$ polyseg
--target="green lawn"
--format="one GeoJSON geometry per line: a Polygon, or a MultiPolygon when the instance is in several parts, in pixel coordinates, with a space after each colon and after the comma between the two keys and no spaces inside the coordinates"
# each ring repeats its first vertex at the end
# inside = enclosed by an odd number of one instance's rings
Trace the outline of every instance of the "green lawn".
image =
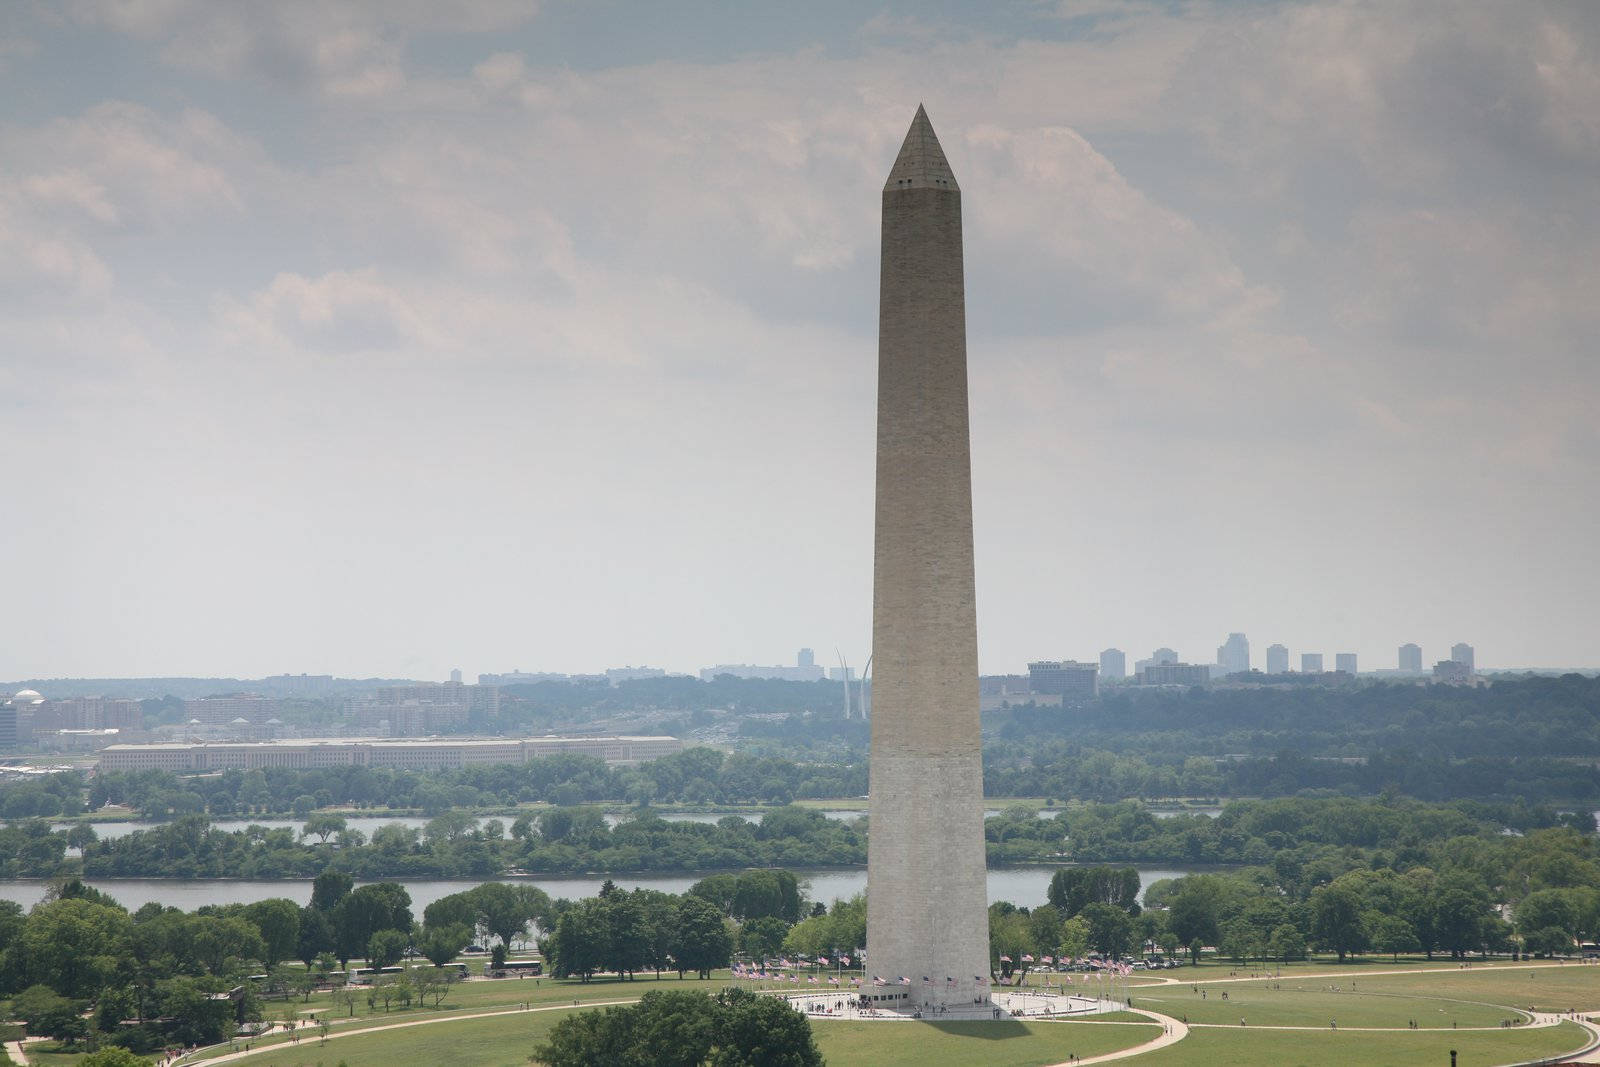
{"type": "Polygon", "coordinates": [[[533,1047],[541,1041],[553,1025],[568,1013],[545,1011],[396,1029],[383,1033],[331,1039],[324,1047],[315,1036],[304,1036],[298,1045],[285,1046],[279,1051],[250,1057],[243,1062],[251,1067],[329,1067],[343,1061],[350,1067],[395,1067],[402,1064],[449,1064],[458,1067],[526,1067],[533,1047]]]}
{"type": "Polygon", "coordinates": [[[1017,1020],[965,1022],[864,1022],[823,1020],[812,1023],[817,1043],[830,1067],[954,1067],[971,1064],[1004,1064],[1008,1067],[1031,1067],[1062,1062],[1072,1055],[1084,1057],[1141,1044],[1159,1035],[1160,1029],[1153,1025],[1123,1025],[1084,1023],[1025,1023],[1017,1020]]]}
{"type": "Polygon", "coordinates": [[[1348,980],[1337,981],[1341,992],[1326,991],[1329,983],[1290,978],[1277,982],[1200,985],[1204,999],[1187,984],[1132,991],[1133,1005],[1197,1023],[1238,1024],[1241,1018],[1254,1025],[1326,1026],[1334,1019],[1343,1027],[1390,1027],[1404,1030],[1412,1019],[1422,1028],[1498,1026],[1504,1019],[1516,1017],[1505,1007],[1445,999],[1460,995],[1454,984],[1436,983],[1422,992],[1406,996],[1382,995],[1368,988],[1368,980],[1357,980],[1358,989],[1351,992],[1348,980]]]}
{"type": "Polygon", "coordinates": [[[1560,1054],[1583,1046],[1587,1035],[1575,1024],[1564,1023],[1557,1027],[1487,1032],[1449,1033],[1431,1031],[1384,1033],[1255,1031],[1235,1029],[1197,1029],[1178,1044],[1129,1060],[1130,1067],[1213,1067],[1224,1063],[1230,1067],[1328,1067],[1335,1064],[1370,1065],[1385,1067],[1437,1067],[1449,1063],[1450,1049],[1459,1050],[1458,1067],[1487,1067],[1560,1054]]]}
{"type": "Polygon", "coordinates": [[[1600,1011],[1600,966],[1572,963],[1560,966],[1514,970],[1473,967],[1469,969],[1433,975],[1386,976],[1358,979],[1360,989],[1414,995],[1440,994],[1457,997],[1548,1011],[1600,1011]]]}

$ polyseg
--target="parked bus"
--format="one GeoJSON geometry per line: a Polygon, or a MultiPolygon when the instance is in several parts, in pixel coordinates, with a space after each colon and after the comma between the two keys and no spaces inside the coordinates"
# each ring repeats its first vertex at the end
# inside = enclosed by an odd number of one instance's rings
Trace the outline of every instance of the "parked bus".
{"type": "Polygon", "coordinates": [[[541,960],[507,960],[501,967],[490,972],[495,977],[506,977],[514,975],[523,976],[531,975],[536,976],[542,975],[543,965],[541,960]]]}

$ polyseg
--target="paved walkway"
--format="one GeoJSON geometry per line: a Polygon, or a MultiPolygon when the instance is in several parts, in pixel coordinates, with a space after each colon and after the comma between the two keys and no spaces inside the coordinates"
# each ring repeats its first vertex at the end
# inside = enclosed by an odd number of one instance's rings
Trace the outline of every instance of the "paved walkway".
{"type": "Polygon", "coordinates": [[[3,1043],[5,1050],[12,1062],[20,1067],[25,1067],[29,1062],[25,1054],[22,1041],[18,1040],[3,1043]]]}
{"type": "MultiPolygon", "coordinates": [[[[1086,1065],[1115,1061],[1145,1054],[1178,1042],[1188,1036],[1189,1026],[1176,1019],[1150,1011],[1134,1008],[1125,1010],[1147,1018],[1163,1027],[1163,1032],[1147,1042],[1127,1048],[1086,1058],[1077,1059],[1057,1064],[1052,1067],[1082,1067],[1086,1065]]],[[[1092,1019],[1075,1020],[1096,1025],[1120,1025],[1113,1022],[1097,1022],[1092,1019]]],[[[1136,1025],[1128,1022],[1121,1025],[1136,1025]]]]}

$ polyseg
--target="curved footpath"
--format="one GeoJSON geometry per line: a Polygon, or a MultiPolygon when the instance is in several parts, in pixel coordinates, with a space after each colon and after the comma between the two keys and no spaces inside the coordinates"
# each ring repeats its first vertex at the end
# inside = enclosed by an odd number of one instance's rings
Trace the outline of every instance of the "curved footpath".
{"type": "MultiPolygon", "coordinates": [[[[1142,1009],[1122,1009],[1143,1016],[1163,1026],[1163,1033],[1147,1042],[1127,1048],[1086,1058],[1082,1058],[1056,1064],[1051,1067],[1078,1067],[1128,1058],[1151,1052],[1183,1040],[1189,1034],[1189,1025],[1165,1015],[1142,1009]]],[[[1091,1019],[1081,1018],[1074,1021],[1098,1025],[1139,1025],[1130,1023],[1102,1022],[1091,1019]]]]}

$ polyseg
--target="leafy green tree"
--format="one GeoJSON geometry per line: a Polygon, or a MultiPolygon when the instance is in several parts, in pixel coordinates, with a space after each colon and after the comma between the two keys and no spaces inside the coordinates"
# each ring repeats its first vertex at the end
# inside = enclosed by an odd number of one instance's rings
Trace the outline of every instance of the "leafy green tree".
{"type": "Polygon", "coordinates": [[[381,930],[396,930],[409,935],[413,921],[410,910],[410,896],[403,886],[389,881],[361,886],[353,891],[337,905],[333,924],[336,934],[341,961],[347,963],[349,959],[364,953],[373,934],[381,930]]]}
{"type": "Polygon", "coordinates": [[[1369,912],[1364,922],[1371,934],[1371,943],[1378,951],[1389,953],[1397,963],[1399,954],[1421,951],[1421,943],[1412,925],[1400,915],[1369,912]]]}
{"type": "Polygon", "coordinates": [[[409,936],[401,931],[391,928],[378,930],[370,936],[367,948],[367,957],[371,966],[380,969],[395,965],[402,959],[409,944],[409,936]]]}
{"type": "Polygon", "coordinates": [[[809,1021],[782,999],[757,996],[747,990],[731,987],[718,992],[716,999],[721,1009],[717,1022],[716,1046],[709,1060],[711,1067],[822,1067],[824,1061],[815,1044],[809,1021]]]}
{"type": "Polygon", "coordinates": [[[1088,921],[1080,916],[1075,916],[1062,923],[1056,954],[1071,959],[1080,959],[1086,956],[1089,945],[1090,929],[1088,921]]]}
{"type": "Polygon", "coordinates": [[[1317,889],[1311,899],[1313,936],[1323,948],[1334,950],[1342,963],[1350,953],[1360,952],[1368,944],[1361,897],[1353,887],[1336,882],[1317,889]]]}
{"type": "Polygon", "coordinates": [[[347,829],[347,822],[342,816],[325,813],[317,813],[307,817],[301,832],[302,838],[316,835],[325,846],[329,838],[347,829]]]}
{"type": "Polygon", "coordinates": [[[1523,934],[1524,944],[1528,952],[1538,955],[1551,956],[1568,953],[1572,950],[1573,940],[1570,934],[1559,927],[1551,926],[1523,934]]]}
{"type": "Polygon", "coordinates": [[[555,977],[577,976],[586,983],[595,972],[601,970],[610,952],[608,941],[611,931],[601,900],[585,899],[563,913],[549,942],[549,955],[555,977]]]}
{"type": "Polygon", "coordinates": [[[263,953],[262,960],[270,967],[295,956],[299,943],[300,907],[291,900],[283,898],[271,898],[246,905],[245,917],[256,926],[262,943],[263,953]]]}
{"type": "Polygon", "coordinates": [[[1303,959],[1307,956],[1305,938],[1298,928],[1293,925],[1286,923],[1275,928],[1271,933],[1267,949],[1269,957],[1285,962],[1303,959]]]}
{"type": "Polygon", "coordinates": [[[701,979],[709,979],[713,970],[728,966],[731,958],[733,939],[726,920],[720,911],[708,901],[686,894],[678,901],[676,923],[670,951],[681,979],[687,971],[694,970],[701,979]]]}
{"type": "MultiPolygon", "coordinates": [[[[762,959],[776,957],[782,949],[789,927],[779,918],[772,916],[759,916],[746,920],[740,927],[740,948],[744,953],[754,959],[762,959]]],[[[704,896],[694,898],[704,900],[704,896]]]]}
{"type": "Polygon", "coordinates": [[[126,955],[131,924],[128,914],[119,908],[82,899],[72,898],[39,904],[29,915],[18,945],[25,961],[27,979],[45,983],[68,997],[90,997],[119,969],[126,955]]]}
{"type": "Polygon", "coordinates": [[[327,912],[313,907],[307,907],[300,910],[295,953],[295,958],[300,960],[309,968],[322,953],[334,951],[337,946],[336,937],[327,912]]]}
{"type": "MultiPolygon", "coordinates": [[[[1090,903],[1103,903],[1116,905],[1136,914],[1140,909],[1137,901],[1140,888],[1140,876],[1134,867],[1062,867],[1053,874],[1047,892],[1047,901],[1066,917],[1077,915],[1090,903]]],[[[1028,816],[1035,822],[1040,822],[1030,811],[1028,816]]]]}
{"type": "Polygon", "coordinates": [[[1132,945],[1133,924],[1127,911],[1118,905],[1095,902],[1086,905],[1080,914],[1089,924],[1089,942],[1094,949],[1113,958],[1119,958],[1128,953],[1132,945]]]}
{"type": "Polygon", "coordinates": [[[417,949],[438,968],[453,960],[470,941],[471,932],[465,925],[454,925],[425,927],[417,939],[417,949]]]}
{"type": "Polygon", "coordinates": [[[1167,927],[1181,944],[1187,947],[1193,960],[1198,961],[1201,947],[1218,941],[1221,903],[1221,888],[1217,879],[1210,876],[1191,876],[1179,880],[1170,898],[1167,927]]]}
{"type": "Polygon", "coordinates": [[[28,1033],[58,1039],[70,1046],[87,1035],[88,1025],[81,1017],[78,1005],[44,985],[34,985],[24,990],[15,997],[11,1006],[11,1014],[25,1022],[28,1033]]]}
{"type": "Polygon", "coordinates": [[[331,913],[352,891],[354,879],[347,871],[328,869],[317,875],[313,882],[313,890],[310,907],[325,913],[331,913]]]}
{"type": "Polygon", "coordinates": [[[806,1019],[779,999],[758,997],[744,990],[726,989],[713,998],[681,991],[651,991],[637,1005],[568,1015],[553,1027],[546,1042],[534,1050],[534,1060],[552,1067],[588,1067],[597,1063],[626,1067],[821,1067],[822,1062],[806,1019]]]}

